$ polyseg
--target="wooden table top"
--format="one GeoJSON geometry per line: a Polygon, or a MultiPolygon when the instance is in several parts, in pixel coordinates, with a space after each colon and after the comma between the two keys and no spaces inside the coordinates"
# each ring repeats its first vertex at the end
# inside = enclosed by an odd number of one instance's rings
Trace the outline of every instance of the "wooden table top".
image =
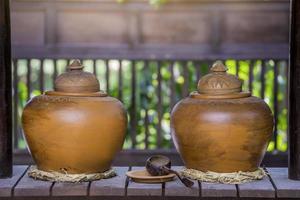
{"type": "MultiPolygon", "coordinates": [[[[6,179],[0,179],[0,199],[9,199],[13,198],[18,199],[42,199],[72,199],[76,198],[83,199],[95,199],[102,196],[102,199],[186,199],[191,199],[222,198],[226,199],[245,198],[249,199],[260,198],[265,198],[272,199],[283,198],[287,199],[292,198],[300,198],[300,181],[289,180],[287,177],[288,172],[287,168],[267,168],[269,175],[262,180],[244,184],[236,185],[214,184],[195,181],[193,188],[187,188],[182,185],[177,178],[173,181],[162,184],[146,184],[136,183],[127,178],[125,174],[128,170],[140,169],[143,167],[114,167],[118,175],[113,178],[90,182],[73,184],[71,183],[61,183],[33,180],[27,176],[27,171],[30,166],[14,166],[14,170],[13,177],[6,179]]],[[[182,167],[172,167],[178,170],[182,167]]]]}

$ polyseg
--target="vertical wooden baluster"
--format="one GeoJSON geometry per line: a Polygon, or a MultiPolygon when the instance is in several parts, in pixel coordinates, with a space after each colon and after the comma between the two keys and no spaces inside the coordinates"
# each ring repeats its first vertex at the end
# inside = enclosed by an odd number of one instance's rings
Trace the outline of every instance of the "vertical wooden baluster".
{"type": "Polygon", "coordinates": [[[2,0],[0,3],[0,177],[10,177],[12,174],[12,89],[11,52],[10,24],[10,15],[9,0],[2,0]]]}
{"type": "Polygon", "coordinates": [[[145,108],[145,116],[144,120],[145,132],[145,149],[149,149],[149,119],[148,108],[145,108]]]}
{"type": "Polygon", "coordinates": [[[184,98],[188,95],[189,89],[189,74],[188,65],[188,61],[185,61],[183,64],[183,69],[184,83],[182,93],[183,98],[184,98]]]}
{"type": "Polygon", "coordinates": [[[251,60],[249,66],[249,82],[248,83],[249,87],[249,91],[252,92],[253,88],[253,70],[255,62],[254,60],[251,60]]]}
{"type": "MultiPolygon", "coordinates": [[[[288,90],[289,92],[289,84],[288,86],[289,82],[289,61],[287,60],[284,61],[285,65],[285,75],[286,79],[285,92],[284,98],[285,104],[284,104],[286,109],[288,109],[289,94],[288,90]]],[[[286,120],[288,123],[288,114],[287,115],[287,120],[286,120]]],[[[287,131],[288,133],[288,130],[287,131]]]]}
{"type": "Polygon", "coordinates": [[[39,78],[40,92],[43,93],[44,93],[44,65],[45,61],[43,58],[40,62],[40,73],[39,78]]]}
{"type": "Polygon", "coordinates": [[[157,64],[157,79],[158,83],[157,90],[158,103],[157,108],[158,117],[157,132],[157,147],[160,148],[162,147],[163,136],[162,135],[162,129],[161,125],[163,112],[162,97],[162,88],[161,83],[162,85],[161,67],[162,64],[161,61],[158,61],[157,64]]]}
{"type": "Polygon", "coordinates": [[[109,93],[110,87],[110,73],[109,60],[105,60],[106,72],[106,89],[107,93],[109,93]]]}
{"type": "Polygon", "coordinates": [[[14,149],[16,149],[18,148],[19,134],[19,116],[18,112],[19,98],[18,81],[19,83],[18,70],[18,60],[14,59],[13,62],[13,88],[14,90],[13,95],[14,93],[13,98],[14,105],[13,108],[13,121],[14,139],[14,149]]]}
{"type": "Polygon", "coordinates": [[[274,135],[273,133],[274,141],[274,147],[275,151],[276,151],[278,147],[277,146],[278,128],[277,129],[278,121],[278,66],[279,62],[275,61],[274,66],[274,72],[273,87],[274,103],[273,101],[274,117],[274,135]]]}
{"type": "Polygon", "coordinates": [[[236,60],[235,63],[236,61],[236,76],[239,76],[240,66],[240,60],[236,60]]]}
{"type": "Polygon", "coordinates": [[[58,72],[57,65],[57,60],[55,59],[53,60],[54,66],[53,65],[54,69],[52,77],[52,82],[53,80],[52,84],[54,88],[54,86],[55,80],[57,76],[58,72]]]}
{"type": "MultiPolygon", "coordinates": [[[[149,149],[149,122],[150,124],[149,118],[148,107],[149,103],[147,102],[144,108],[145,110],[144,126],[145,128],[145,149],[149,149]]],[[[145,84],[146,84],[147,87],[148,83],[148,76],[150,72],[149,67],[149,63],[147,59],[145,62],[144,60],[144,70],[146,79],[147,79],[145,84]]],[[[147,98],[146,98],[148,102],[149,99],[147,98]]]]}
{"type": "Polygon", "coordinates": [[[199,61],[196,61],[194,62],[195,64],[197,76],[196,80],[199,81],[202,75],[201,72],[201,64],[203,64],[199,61]]]}
{"type": "Polygon", "coordinates": [[[67,59],[67,65],[65,68],[66,73],[68,71],[68,67],[66,67],[71,64],[70,61],[71,63],[71,59],[67,59]]]}
{"type": "Polygon", "coordinates": [[[261,70],[260,77],[261,87],[260,96],[263,100],[265,97],[265,79],[266,65],[266,61],[264,60],[262,60],[261,70]]]}
{"type": "Polygon", "coordinates": [[[27,81],[26,79],[27,83],[26,81],[27,85],[27,101],[30,99],[31,95],[31,63],[29,59],[27,59],[27,81]]]}
{"type": "Polygon", "coordinates": [[[93,59],[93,73],[96,77],[97,75],[97,60],[95,59],[93,59]]]}
{"type": "Polygon", "coordinates": [[[136,147],[136,130],[137,126],[136,109],[136,62],[134,61],[132,61],[131,72],[132,77],[131,82],[131,91],[132,91],[131,95],[131,99],[130,116],[130,133],[132,144],[132,148],[135,149],[136,147]]]}
{"type": "Polygon", "coordinates": [[[171,109],[170,110],[173,108],[176,102],[176,89],[175,82],[174,71],[174,67],[176,62],[174,61],[173,60],[170,66],[170,71],[171,75],[170,80],[170,105],[171,109]]]}
{"type": "Polygon", "coordinates": [[[123,69],[122,62],[121,60],[118,60],[119,64],[118,77],[118,98],[121,102],[123,99],[123,71],[122,73],[123,69]]]}
{"type": "MultiPolygon", "coordinates": [[[[284,100],[283,106],[284,104],[284,109],[287,109],[288,111],[288,104],[289,98],[288,100],[289,95],[288,91],[289,73],[289,64],[288,60],[284,60],[283,63],[284,61],[284,76],[286,81],[285,82],[285,87],[284,98],[283,102],[284,100]]],[[[286,137],[288,138],[288,112],[285,117],[286,121],[286,122],[285,126],[286,124],[287,129],[285,133],[286,133],[286,137]]],[[[288,146],[287,149],[288,151],[288,146]]]]}
{"type": "MultiPolygon", "coordinates": [[[[175,84],[174,71],[174,67],[176,62],[174,61],[173,60],[170,64],[169,69],[171,74],[170,81],[170,112],[171,112],[176,103],[176,89],[175,84]]],[[[173,139],[172,137],[171,148],[174,149],[174,144],[173,139]]]]}

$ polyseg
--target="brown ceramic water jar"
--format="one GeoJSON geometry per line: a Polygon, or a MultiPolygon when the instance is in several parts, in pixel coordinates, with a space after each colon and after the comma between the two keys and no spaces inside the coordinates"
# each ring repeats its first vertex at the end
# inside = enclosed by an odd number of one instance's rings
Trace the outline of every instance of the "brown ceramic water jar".
{"type": "Polygon", "coordinates": [[[187,168],[203,171],[211,171],[223,173],[227,172],[248,171],[255,171],[260,165],[272,135],[273,127],[273,118],[272,113],[268,106],[262,99],[252,96],[250,92],[242,92],[242,81],[233,75],[227,74],[227,67],[218,61],[212,67],[210,73],[202,78],[198,83],[198,91],[192,93],[186,98],[180,101],[174,108],[171,115],[171,132],[175,145],[181,156],[187,168]]]}
{"type": "Polygon", "coordinates": [[[37,165],[38,169],[46,171],[51,171],[66,172],[71,174],[104,172],[110,168],[113,159],[117,152],[121,150],[124,141],[127,124],[127,117],[125,109],[120,101],[109,96],[100,90],[99,82],[93,74],[82,71],[83,67],[79,61],[74,61],[68,68],[68,72],[64,73],[57,77],[54,91],[49,91],[42,95],[33,98],[27,103],[22,116],[22,122],[25,135],[32,156],[37,165]]]}

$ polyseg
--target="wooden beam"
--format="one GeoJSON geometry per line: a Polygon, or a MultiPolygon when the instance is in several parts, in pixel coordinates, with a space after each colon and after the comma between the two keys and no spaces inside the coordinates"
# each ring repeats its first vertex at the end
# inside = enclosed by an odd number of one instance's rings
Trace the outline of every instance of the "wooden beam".
{"type": "Polygon", "coordinates": [[[0,0],[0,177],[10,177],[12,174],[12,95],[11,72],[11,52],[10,29],[10,19],[9,4],[9,0],[0,0]]]}
{"type": "MultiPolygon", "coordinates": [[[[174,149],[169,150],[165,149],[145,150],[141,150],[137,149],[133,150],[127,149],[129,150],[122,150],[115,158],[113,164],[115,166],[144,166],[146,159],[152,155],[156,155],[158,154],[166,156],[170,158],[173,166],[180,166],[184,164],[181,159],[177,151],[174,149]]],[[[275,154],[271,153],[267,153],[264,158],[261,166],[266,167],[287,167],[288,159],[287,153],[279,153],[275,154]]],[[[35,164],[31,156],[27,150],[16,150],[14,153],[14,165],[22,165],[35,164]]]]}
{"type": "Polygon", "coordinates": [[[300,180],[300,105],[299,107],[300,99],[300,0],[291,0],[291,21],[290,54],[290,58],[289,81],[289,178],[291,179],[300,180]]]}

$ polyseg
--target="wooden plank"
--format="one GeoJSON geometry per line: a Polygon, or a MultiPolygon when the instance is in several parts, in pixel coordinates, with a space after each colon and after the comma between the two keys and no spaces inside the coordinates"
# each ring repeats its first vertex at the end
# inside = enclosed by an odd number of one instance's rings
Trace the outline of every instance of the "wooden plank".
{"type": "Polygon", "coordinates": [[[12,190],[15,185],[17,182],[23,175],[28,166],[27,166],[21,165],[23,166],[14,166],[13,169],[13,173],[11,178],[4,179],[0,179],[0,197],[10,197],[12,194],[12,190]]]}
{"type": "Polygon", "coordinates": [[[262,61],[260,76],[261,88],[260,92],[260,96],[263,100],[265,97],[265,78],[266,66],[266,62],[267,61],[263,60],[262,61]]]}
{"type": "MultiPolygon", "coordinates": [[[[127,196],[162,196],[162,184],[150,184],[138,183],[134,182],[131,180],[130,179],[128,184],[127,191],[127,196]]],[[[139,170],[144,169],[144,167],[133,167],[132,170],[139,170]]]]}
{"type": "Polygon", "coordinates": [[[201,182],[201,196],[204,197],[237,197],[237,190],[235,185],[224,184],[212,183],[201,182]]]}
{"type": "Polygon", "coordinates": [[[175,85],[176,87],[174,72],[174,67],[176,63],[177,62],[173,61],[170,66],[170,75],[171,73],[170,82],[170,111],[176,103],[176,89],[175,85]]]}
{"type": "Polygon", "coordinates": [[[57,60],[55,58],[53,61],[54,66],[52,67],[54,67],[53,71],[52,80],[52,84],[54,88],[54,85],[56,78],[58,74],[57,64],[57,60]]]}
{"type": "Polygon", "coordinates": [[[137,143],[136,139],[137,131],[137,118],[136,114],[137,109],[136,100],[136,62],[132,60],[131,65],[131,103],[129,111],[130,117],[130,136],[132,144],[132,149],[136,148],[136,143],[137,143]]]}
{"type": "Polygon", "coordinates": [[[106,72],[105,77],[106,75],[106,91],[109,95],[110,87],[110,67],[109,60],[105,60],[106,72]]]}
{"type": "Polygon", "coordinates": [[[119,65],[118,74],[118,99],[121,101],[123,101],[123,71],[122,60],[118,60],[119,65]]]}
{"type": "Polygon", "coordinates": [[[249,91],[252,92],[253,88],[253,77],[254,79],[253,74],[253,72],[254,66],[256,62],[255,60],[251,60],[249,66],[249,79],[248,86],[249,84],[248,88],[249,86],[249,91]]]}
{"type": "Polygon", "coordinates": [[[52,192],[52,196],[87,196],[88,194],[88,192],[89,182],[77,183],[65,183],[57,182],[53,185],[52,192]]]}
{"type": "MultiPolygon", "coordinates": [[[[172,160],[172,164],[179,166],[184,165],[176,149],[151,149],[145,150],[137,149],[139,150],[133,149],[125,149],[118,153],[115,158],[113,164],[115,166],[128,166],[129,164],[132,166],[145,166],[145,160],[151,155],[159,154],[167,156],[172,160]]],[[[280,152],[275,155],[270,152],[267,152],[262,163],[263,166],[270,167],[287,167],[287,160],[288,160],[286,152],[280,152]]],[[[17,150],[14,155],[14,163],[19,164],[33,163],[32,157],[27,150],[17,150]]]]}
{"type": "MultiPolygon", "coordinates": [[[[144,123],[145,133],[145,137],[144,141],[145,145],[145,149],[149,149],[149,134],[150,136],[149,127],[150,122],[149,111],[149,105],[148,103],[149,99],[148,94],[147,96],[148,91],[141,91],[141,105],[143,110],[144,108],[145,112],[144,123]]],[[[151,86],[151,75],[149,62],[148,60],[144,60],[144,83],[147,88],[150,84],[151,86]]]]}
{"type": "Polygon", "coordinates": [[[162,62],[158,61],[157,64],[157,83],[158,81],[157,90],[157,96],[158,100],[157,105],[157,114],[158,118],[157,131],[157,147],[160,148],[162,147],[163,137],[162,126],[163,108],[162,90],[162,81],[161,68],[162,62]]]}
{"type": "Polygon", "coordinates": [[[32,197],[35,196],[50,196],[50,189],[52,185],[52,182],[47,181],[35,180],[29,177],[26,173],[19,182],[14,189],[14,193],[12,194],[17,197],[23,196],[21,197],[28,196],[32,197]]]}
{"type": "Polygon", "coordinates": [[[95,59],[91,60],[93,61],[93,73],[96,77],[97,75],[97,60],[95,59]]]}
{"type": "Polygon", "coordinates": [[[188,96],[189,92],[189,63],[190,62],[186,61],[182,63],[183,71],[184,82],[182,92],[182,97],[184,98],[188,96]]]}
{"type": "Polygon", "coordinates": [[[240,60],[237,60],[235,61],[236,65],[236,76],[239,76],[240,66],[240,60]]]}
{"type": "Polygon", "coordinates": [[[149,123],[150,123],[149,119],[148,108],[145,108],[145,115],[144,119],[145,135],[145,141],[144,139],[145,143],[145,149],[148,149],[149,147],[149,134],[150,136],[149,129],[149,123]]]}
{"type": "Polygon", "coordinates": [[[129,168],[127,167],[114,167],[114,169],[117,174],[117,176],[109,179],[105,179],[97,181],[92,182],[90,188],[90,196],[125,196],[126,190],[126,178],[127,180],[126,172],[127,172],[129,168]]]}
{"type": "Polygon", "coordinates": [[[45,76],[44,70],[45,60],[43,59],[41,60],[40,61],[40,70],[39,81],[40,89],[41,93],[44,93],[44,86],[45,88],[44,79],[44,74],[45,76]]]}
{"type": "Polygon", "coordinates": [[[19,106],[19,94],[18,85],[19,81],[18,72],[18,60],[14,59],[16,60],[13,60],[13,98],[13,131],[14,135],[13,140],[13,145],[16,150],[18,147],[18,142],[21,137],[21,133],[20,135],[19,132],[20,127],[18,119],[19,117],[18,104],[19,106]]]}
{"type": "Polygon", "coordinates": [[[279,89],[278,82],[278,73],[279,75],[278,66],[278,62],[276,61],[274,65],[274,69],[273,74],[274,72],[273,85],[273,96],[274,94],[273,101],[273,105],[274,123],[273,137],[274,145],[274,149],[277,150],[278,142],[277,143],[278,127],[278,93],[279,89]]]}
{"type": "Polygon", "coordinates": [[[194,65],[196,69],[196,74],[197,76],[196,81],[198,82],[202,76],[201,72],[201,68],[202,62],[200,61],[194,61],[194,65]]]}
{"type": "Polygon", "coordinates": [[[293,0],[291,3],[291,20],[290,43],[290,54],[289,59],[290,57],[289,80],[289,110],[288,114],[289,120],[288,130],[289,134],[289,142],[288,140],[289,148],[289,154],[290,152],[289,161],[289,178],[293,179],[300,180],[300,128],[299,130],[300,124],[300,109],[299,105],[300,97],[300,53],[299,55],[300,49],[300,40],[299,36],[300,32],[300,1],[293,0]]]}
{"type": "Polygon", "coordinates": [[[12,113],[12,82],[11,59],[11,49],[10,26],[10,13],[9,0],[0,1],[0,177],[10,177],[12,174],[12,113]]]}
{"type": "Polygon", "coordinates": [[[27,65],[27,73],[26,78],[27,94],[27,101],[29,101],[31,97],[32,88],[31,85],[31,71],[32,73],[31,64],[31,60],[29,59],[28,58],[26,63],[27,65]]]}
{"type": "Polygon", "coordinates": [[[269,173],[272,180],[276,187],[276,189],[277,197],[282,198],[300,198],[300,181],[296,181],[294,180],[288,179],[288,169],[286,168],[267,168],[267,170],[269,173]]]}
{"type": "MultiPolygon", "coordinates": [[[[172,181],[165,183],[165,196],[177,196],[194,197],[198,197],[199,195],[200,194],[198,181],[194,181],[193,180],[194,184],[191,188],[185,187],[177,177],[173,180],[175,181],[172,181]]],[[[171,168],[174,170],[179,171],[183,168],[182,167],[176,166],[175,166],[171,168]]]]}
{"type": "Polygon", "coordinates": [[[265,177],[264,179],[247,183],[238,185],[239,192],[239,196],[242,197],[246,197],[265,198],[274,198],[275,196],[275,190],[273,186],[268,177],[265,177]]]}

